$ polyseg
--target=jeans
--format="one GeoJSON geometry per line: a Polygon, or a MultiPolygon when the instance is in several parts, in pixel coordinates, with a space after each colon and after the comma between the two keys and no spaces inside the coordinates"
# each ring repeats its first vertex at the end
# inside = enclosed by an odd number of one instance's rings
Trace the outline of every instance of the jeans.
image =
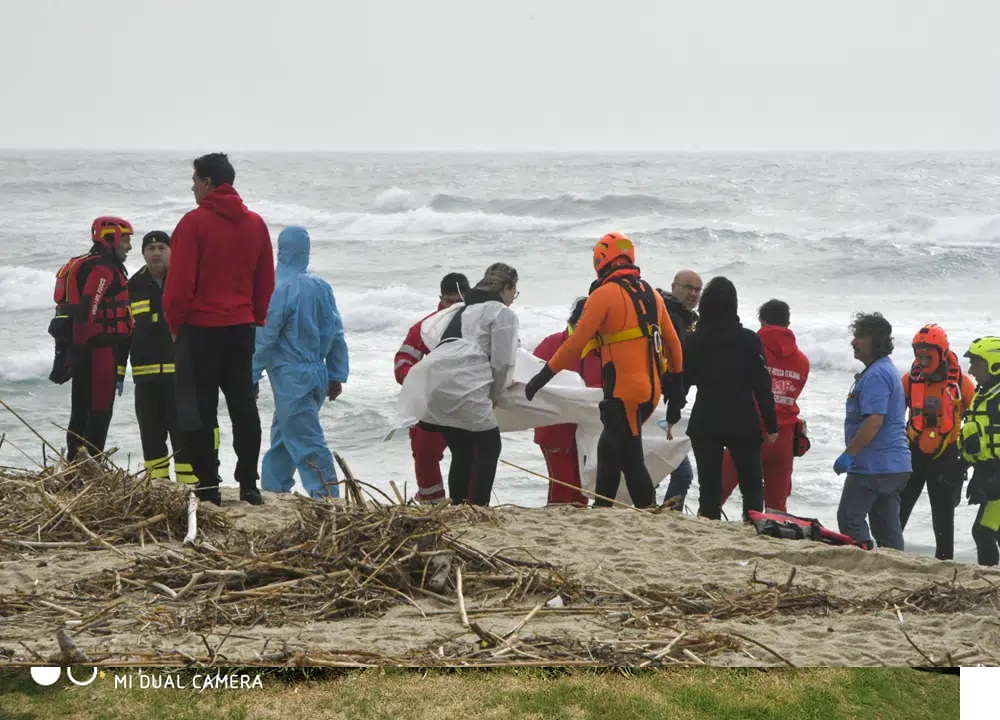
{"type": "Polygon", "coordinates": [[[684,497],[690,489],[694,475],[693,469],[689,457],[685,456],[681,463],[671,472],[664,500],[678,496],[684,497]]]}
{"type": "Polygon", "coordinates": [[[906,486],[910,476],[909,472],[891,474],[867,475],[848,473],[845,480],[837,515],[840,532],[859,542],[871,542],[873,537],[879,547],[888,547],[902,551],[904,547],[902,527],[900,521],[900,494],[906,486]]]}

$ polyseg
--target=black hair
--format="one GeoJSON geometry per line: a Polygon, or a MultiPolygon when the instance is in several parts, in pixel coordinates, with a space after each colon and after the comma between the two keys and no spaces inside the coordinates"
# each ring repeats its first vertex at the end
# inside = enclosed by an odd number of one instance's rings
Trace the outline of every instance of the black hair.
{"type": "Polygon", "coordinates": [[[445,275],[442,279],[440,285],[440,295],[448,295],[457,293],[463,296],[467,294],[471,289],[467,277],[461,273],[453,272],[445,275]]]}
{"type": "Polygon", "coordinates": [[[876,359],[889,356],[893,352],[892,327],[888,320],[881,313],[877,312],[868,314],[859,312],[853,318],[849,328],[854,336],[869,337],[872,341],[872,351],[876,359]]]}
{"type": "Polygon", "coordinates": [[[790,308],[787,302],[772,298],[760,306],[758,310],[758,320],[763,324],[787,327],[790,323],[790,308]]]}
{"type": "Polygon", "coordinates": [[[215,188],[225,184],[232,185],[235,180],[235,171],[226,153],[211,153],[196,158],[193,162],[195,174],[200,178],[209,180],[215,188]]]}
{"type": "Polygon", "coordinates": [[[729,279],[723,276],[717,276],[708,282],[704,287],[699,304],[699,324],[706,325],[739,322],[738,311],[738,298],[735,286],[729,279]]]}
{"type": "Polygon", "coordinates": [[[581,297],[575,302],[571,310],[571,313],[567,322],[568,325],[575,326],[582,315],[587,298],[585,297],[581,297]]]}

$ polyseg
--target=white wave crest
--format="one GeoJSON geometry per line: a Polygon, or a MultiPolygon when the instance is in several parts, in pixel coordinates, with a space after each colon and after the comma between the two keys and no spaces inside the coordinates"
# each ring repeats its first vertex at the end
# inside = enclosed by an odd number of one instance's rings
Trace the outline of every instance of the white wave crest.
{"type": "Polygon", "coordinates": [[[13,311],[47,309],[53,307],[52,295],[55,279],[55,273],[22,266],[12,266],[2,265],[0,269],[0,311],[13,311]]]}

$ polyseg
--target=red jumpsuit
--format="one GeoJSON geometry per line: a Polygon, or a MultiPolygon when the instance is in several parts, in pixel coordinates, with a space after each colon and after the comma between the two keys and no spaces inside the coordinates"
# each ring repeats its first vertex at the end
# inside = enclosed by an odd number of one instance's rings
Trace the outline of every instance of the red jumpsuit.
{"type": "MultiPolygon", "coordinates": [[[[536,428],[534,432],[534,440],[542,450],[550,477],[573,485],[577,488],[581,487],[577,447],[575,438],[576,424],[561,424],[536,428]]],[[[601,361],[598,351],[592,351],[573,370],[582,376],[587,387],[602,388],[601,361]]],[[[580,492],[555,483],[550,483],[547,504],[569,503],[586,506],[588,502],[587,497],[580,492]]],[[[569,336],[569,331],[565,330],[559,333],[552,334],[541,341],[532,354],[544,361],[549,361],[569,336]]]]}
{"type": "MultiPolygon", "coordinates": [[[[446,498],[440,466],[447,444],[442,433],[425,430],[417,426],[412,426],[409,431],[418,489],[417,494],[418,501],[426,502],[446,498]]],[[[394,359],[394,373],[397,382],[401,385],[412,367],[431,351],[421,339],[421,325],[432,313],[419,321],[410,328],[394,359]]],[[[438,310],[443,309],[440,304],[438,310]]]]}
{"type": "MultiPolygon", "coordinates": [[[[763,474],[765,508],[787,512],[786,499],[790,496],[793,466],[795,425],[798,421],[799,409],[796,401],[807,381],[810,367],[808,359],[798,348],[792,330],[779,326],[764,326],[758,332],[765,350],[767,366],[772,378],[772,389],[779,426],[779,435],[776,442],[763,444],[761,451],[763,474]]],[[[739,484],[734,462],[726,449],[723,459],[723,483],[722,504],[739,484]]]]}

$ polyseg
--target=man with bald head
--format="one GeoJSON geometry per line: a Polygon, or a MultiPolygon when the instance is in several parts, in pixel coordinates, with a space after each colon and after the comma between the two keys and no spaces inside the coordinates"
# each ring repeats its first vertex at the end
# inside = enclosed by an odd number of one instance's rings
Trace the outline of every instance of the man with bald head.
{"type": "MultiPolygon", "coordinates": [[[[670,292],[658,289],[664,301],[679,340],[683,344],[687,335],[693,328],[698,316],[695,310],[699,302],[703,283],[699,275],[693,270],[683,269],[675,275],[670,292]]],[[[685,458],[671,474],[664,499],[678,498],[672,505],[672,509],[682,510],[684,499],[693,481],[693,471],[689,458],[685,458]]]]}

